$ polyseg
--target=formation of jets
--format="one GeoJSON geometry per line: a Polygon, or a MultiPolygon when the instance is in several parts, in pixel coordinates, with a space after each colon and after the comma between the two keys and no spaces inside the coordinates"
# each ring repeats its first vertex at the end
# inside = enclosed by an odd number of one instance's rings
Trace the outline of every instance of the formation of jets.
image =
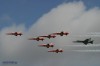
{"type": "MultiPolygon", "coordinates": [[[[57,36],[55,35],[60,35],[61,36],[66,35],[66,36],[70,33],[66,32],[62,32],[64,31],[60,32],[54,33],[47,35],[43,36],[39,36],[35,38],[30,38],[27,40],[34,40],[38,41],[42,40],[40,41],[46,40],[43,38],[50,38],[48,39],[52,38],[55,38],[57,36]]],[[[41,44],[37,46],[41,47],[45,47],[48,48],[52,47],[53,49],[54,45],[53,43],[49,43],[47,44],[41,44]]],[[[12,35],[16,36],[20,35],[20,36],[24,34],[17,32],[12,32],[10,33],[5,33],[8,35],[12,35]]],[[[63,52],[63,50],[61,49],[56,49],[54,50],[50,50],[47,52],[54,52],[58,53],[59,52],[63,52]]]]}
{"type": "MultiPolygon", "coordinates": [[[[58,35],[62,36],[66,35],[66,36],[70,33],[66,32],[62,32],[64,31],[60,32],[54,33],[47,35],[43,36],[39,36],[35,38],[30,38],[27,40],[33,40],[40,41],[41,40],[42,41],[46,39],[44,38],[49,38],[49,39],[51,38],[55,38],[57,34],[58,35]]],[[[92,38],[90,38],[83,40],[77,40],[72,42],[77,43],[82,43],[86,45],[90,43],[93,44],[93,41],[95,41],[90,39],[92,38]]],[[[54,46],[54,44],[52,43],[48,43],[46,44],[41,44],[37,46],[41,47],[45,47],[48,48],[52,47],[53,49],[54,46]]],[[[18,32],[13,32],[9,33],[5,33],[8,35],[12,35],[17,36],[20,35],[18,36],[24,35],[22,33],[18,32]]],[[[54,49],[55,50],[50,50],[47,52],[55,52],[56,53],[63,52],[63,50],[61,49],[54,49]]]]}
{"type": "Polygon", "coordinates": [[[63,32],[49,34],[50,35],[40,36],[36,38],[29,38],[29,40],[38,40],[36,41],[42,40],[40,41],[46,40],[43,38],[50,38],[48,39],[53,38],[57,37],[56,36],[56,35],[60,35],[61,36],[66,35],[66,36],[70,33],[66,32],[65,32],[61,31],[63,32]]]}

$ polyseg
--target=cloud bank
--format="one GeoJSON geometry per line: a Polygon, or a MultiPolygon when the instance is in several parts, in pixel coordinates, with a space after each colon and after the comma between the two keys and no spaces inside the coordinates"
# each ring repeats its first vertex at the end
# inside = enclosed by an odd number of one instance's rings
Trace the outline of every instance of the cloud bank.
{"type": "MultiPolygon", "coordinates": [[[[18,61],[18,64],[14,66],[67,66],[94,66],[96,63],[96,66],[98,66],[100,65],[99,60],[100,62],[100,57],[99,59],[100,54],[98,53],[95,54],[91,53],[79,53],[67,51],[68,50],[77,50],[77,48],[76,47],[68,47],[64,45],[78,45],[71,42],[74,40],[81,39],[85,39],[85,37],[82,38],[78,37],[73,37],[71,36],[80,35],[84,35],[90,32],[100,32],[99,28],[100,14],[100,9],[96,7],[88,10],[86,10],[86,7],[83,2],[72,2],[70,3],[63,3],[55,8],[54,8],[49,12],[45,14],[40,18],[37,21],[29,30],[26,30],[24,26],[23,25],[17,26],[13,26],[2,29],[0,33],[0,58],[1,64],[2,66],[2,61],[9,60],[13,60],[18,61]],[[33,37],[37,37],[37,36],[50,34],[54,32],[60,32],[62,31],[66,31],[70,33],[68,36],[64,36],[62,37],[58,36],[54,39],[45,39],[45,41],[44,42],[40,41],[40,42],[35,41],[31,41],[27,40],[28,38],[33,37]],[[43,43],[48,43],[51,42],[55,43],[55,45],[54,49],[58,48],[62,48],[64,49],[64,53],[60,54],[62,53],[57,54],[55,53],[48,53],[47,50],[51,50],[52,48],[50,49],[38,47],[37,45],[43,43]],[[5,33],[10,32],[15,32],[13,31],[23,32],[24,34],[24,35],[20,37],[10,36],[5,35],[5,33]]],[[[78,49],[80,50],[84,49],[88,50],[88,49],[92,50],[91,49],[90,47],[79,47],[78,49]]],[[[97,38],[93,38],[97,41],[94,43],[99,43],[99,39],[97,38]]],[[[99,50],[100,46],[99,48],[92,47],[93,51],[95,49],[99,50]]]]}

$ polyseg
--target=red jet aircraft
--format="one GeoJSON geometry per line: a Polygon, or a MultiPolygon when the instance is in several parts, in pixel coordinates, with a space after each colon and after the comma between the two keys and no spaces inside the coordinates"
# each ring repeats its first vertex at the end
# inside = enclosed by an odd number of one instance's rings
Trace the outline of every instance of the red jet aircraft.
{"type": "Polygon", "coordinates": [[[53,33],[53,35],[60,35],[61,36],[66,35],[66,36],[70,33],[66,32],[62,32],[64,31],[57,33],[53,33]]]}
{"type": "Polygon", "coordinates": [[[63,50],[61,49],[57,49],[55,50],[50,50],[47,52],[54,52],[58,53],[59,52],[63,52],[63,50]]]}
{"type": "Polygon", "coordinates": [[[20,35],[21,37],[22,33],[14,32],[12,33],[5,33],[8,35],[12,35],[16,36],[20,35]]]}
{"type": "Polygon", "coordinates": [[[45,39],[41,37],[36,37],[38,38],[29,38],[29,40],[35,40],[39,41],[39,40],[43,41],[45,39]]]}
{"type": "Polygon", "coordinates": [[[45,37],[50,39],[51,38],[55,38],[57,36],[53,35],[49,34],[51,35],[43,36],[39,36],[41,37],[45,37]]]}
{"type": "Polygon", "coordinates": [[[44,47],[48,47],[46,48],[53,47],[54,47],[54,44],[52,43],[48,44],[50,43],[46,44],[41,44],[37,46],[44,47]]]}

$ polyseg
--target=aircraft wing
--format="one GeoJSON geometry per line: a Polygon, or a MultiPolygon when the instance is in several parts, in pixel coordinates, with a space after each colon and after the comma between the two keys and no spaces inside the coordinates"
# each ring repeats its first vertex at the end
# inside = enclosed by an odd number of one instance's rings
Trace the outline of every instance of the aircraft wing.
{"type": "Polygon", "coordinates": [[[91,41],[91,38],[89,38],[88,41],[91,41]]]}
{"type": "Polygon", "coordinates": [[[86,39],[83,41],[90,41],[90,39],[86,39]]]}

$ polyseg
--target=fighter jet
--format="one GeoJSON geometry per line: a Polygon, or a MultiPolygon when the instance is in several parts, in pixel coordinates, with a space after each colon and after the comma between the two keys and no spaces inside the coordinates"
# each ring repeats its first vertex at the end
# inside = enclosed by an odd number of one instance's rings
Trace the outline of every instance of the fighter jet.
{"type": "Polygon", "coordinates": [[[70,33],[66,32],[65,32],[61,31],[63,32],[53,33],[53,35],[60,35],[61,36],[66,35],[66,36],[70,33]]]}
{"type": "Polygon", "coordinates": [[[51,38],[55,38],[57,36],[53,35],[49,34],[51,35],[43,36],[39,36],[41,37],[45,37],[50,39],[51,38]]]}
{"type": "Polygon", "coordinates": [[[75,43],[84,43],[86,45],[90,43],[91,43],[92,45],[94,40],[91,40],[91,38],[87,39],[86,39],[82,41],[83,40],[72,41],[75,43]]]}
{"type": "Polygon", "coordinates": [[[45,39],[41,37],[36,37],[38,38],[30,38],[27,40],[35,40],[39,41],[39,40],[43,41],[45,39]]]}
{"type": "Polygon", "coordinates": [[[47,52],[54,52],[58,53],[59,52],[63,52],[63,50],[61,49],[56,49],[54,50],[50,50],[47,52]]]}
{"type": "Polygon", "coordinates": [[[37,46],[43,47],[47,47],[48,48],[52,47],[53,49],[54,45],[53,43],[50,43],[46,44],[41,44],[37,46]]]}
{"type": "Polygon", "coordinates": [[[12,35],[16,36],[20,35],[21,37],[22,33],[14,32],[10,33],[5,33],[8,35],[12,35]]]}

